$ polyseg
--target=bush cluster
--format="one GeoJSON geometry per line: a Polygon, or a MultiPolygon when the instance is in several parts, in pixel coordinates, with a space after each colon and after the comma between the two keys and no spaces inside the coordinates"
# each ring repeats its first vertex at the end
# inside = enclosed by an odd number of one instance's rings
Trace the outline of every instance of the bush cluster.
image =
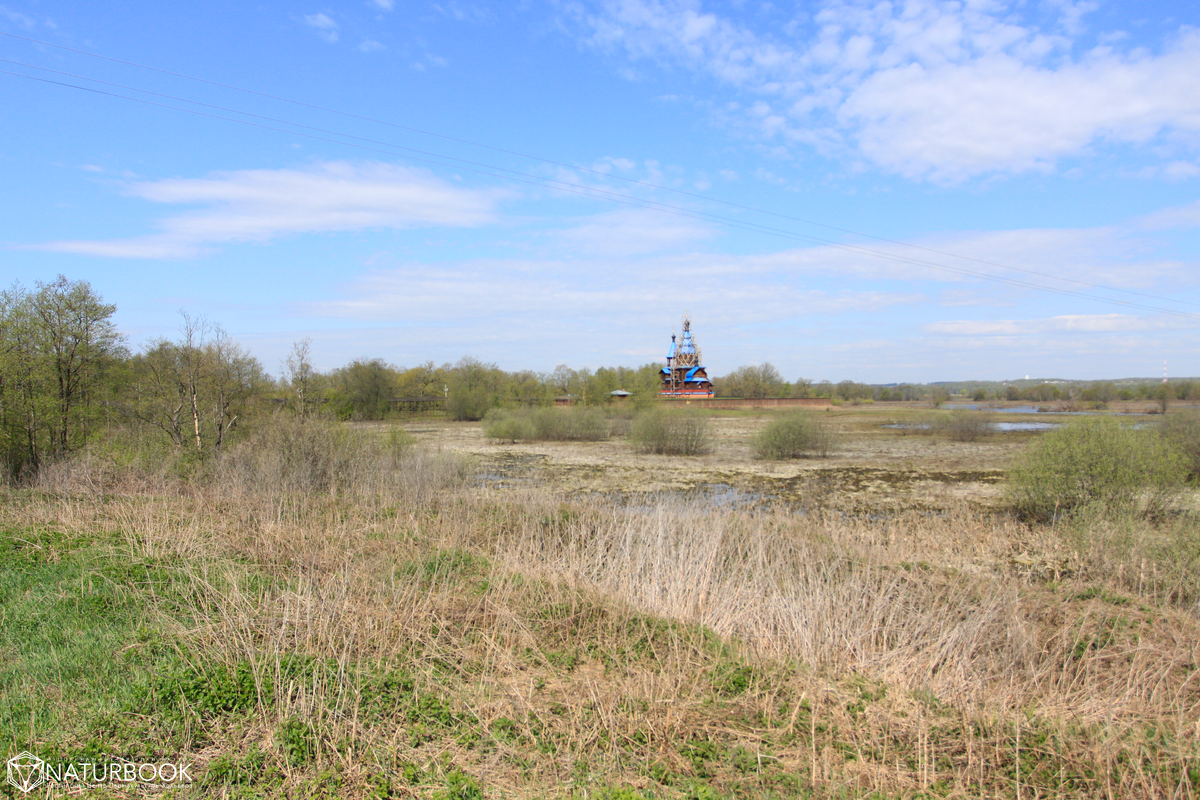
{"type": "Polygon", "coordinates": [[[246,495],[277,498],[304,497],[381,496],[410,499],[425,497],[445,487],[462,483],[469,475],[469,466],[460,459],[446,454],[430,453],[410,446],[413,439],[401,429],[392,429],[386,436],[327,420],[278,415],[269,425],[259,426],[247,440],[218,456],[211,465],[213,480],[227,496],[246,495]]]}
{"type": "Polygon", "coordinates": [[[1182,449],[1153,431],[1137,429],[1110,418],[1094,417],[1074,420],[1062,427],[1044,434],[1028,448],[1022,460],[1010,474],[1010,493],[1015,506],[1022,514],[1041,519],[1053,519],[1062,514],[1086,510],[1105,516],[1132,513],[1160,514],[1167,509],[1183,488],[1188,474],[1188,463],[1182,449]]]}
{"type": "Polygon", "coordinates": [[[930,418],[930,432],[940,433],[955,441],[972,442],[984,437],[990,433],[992,420],[991,415],[977,411],[963,410],[957,410],[947,413],[937,413],[930,418]]]}
{"type": "Polygon", "coordinates": [[[811,412],[800,411],[786,414],[770,421],[753,439],[752,447],[757,459],[778,460],[811,456],[827,457],[833,448],[834,436],[825,421],[811,412]]]}
{"type": "Polygon", "coordinates": [[[629,437],[638,451],[648,453],[674,455],[697,455],[710,452],[712,448],[709,430],[709,415],[700,410],[687,408],[669,409],[659,407],[642,412],[634,418],[629,437]]]}
{"type": "Polygon", "coordinates": [[[1193,475],[1200,475],[1200,413],[1188,410],[1169,414],[1164,418],[1158,429],[1161,436],[1168,442],[1180,450],[1186,459],[1189,471],[1193,475]]]}
{"type": "Polygon", "coordinates": [[[484,417],[484,434],[489,439],[514,442],[527,441],[598,441],[609,437],[609,422],[602,411],[594,407],[573,406],[568,408],[508,409],[491,409],[484,417]]]}

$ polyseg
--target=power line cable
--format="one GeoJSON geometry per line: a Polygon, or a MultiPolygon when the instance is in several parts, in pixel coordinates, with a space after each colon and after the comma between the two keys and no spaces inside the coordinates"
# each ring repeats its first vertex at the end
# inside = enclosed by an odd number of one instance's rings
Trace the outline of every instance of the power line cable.
{"type": "Polygon", "coordinates": [[[559,161],[359,114],[255,90],[50,42],[0,31],[0,35],[87,56],[295,105],[472,146],[569,169],[583,171],[606,178],[704,200],[730,207],[762,214],[921,251],[1086,287],[1162,301],[1197,306],[1199,303],[1064,277],[892,239],[722,199],[699,193],[559,161]]]}
{"type": "Polygon", "coordinates": [[[551,179],[410,148],[251,113],[84,77],[1,58],[3,62],[12,63],[140,92],[307,129],[381,145],[387,149],[302,132],[167,104],[102,90],[5,70],[0,73],[144,104],[380,153],[395,155],[394,149],[421,155],[408,157],[424,162],[501,178],[639,207],[809,243],[816,243],[849,252],[1039,291],[1190,318],[1200,317],[1198,314],[1088,294],[1072,290],[1052,287],[1027,281],[988,274],[798,233],[750,222],[615,193],[607,190],[551,179]],[[461,162],[452,165],[439,158],[461,162]],[[502,176],[496,170],[511,173],[502,176]]]}

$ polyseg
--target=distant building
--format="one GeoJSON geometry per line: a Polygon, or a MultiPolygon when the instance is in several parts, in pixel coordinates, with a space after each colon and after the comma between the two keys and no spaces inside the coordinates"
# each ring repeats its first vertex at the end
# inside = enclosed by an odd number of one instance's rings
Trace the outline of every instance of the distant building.
{"type": "Polygon", "coordinates": [[[667,366],[661,370],[661,395],[665,397],[701,397],[710,398],[714,395],[713,386],[707,376],[706,369],[701,363],[701,354],[692,337],[689,317],[685,315],[683,322],[682,342],[677,343],[676,336],[672,334],[670,347],[667,356],[667,366]]]}

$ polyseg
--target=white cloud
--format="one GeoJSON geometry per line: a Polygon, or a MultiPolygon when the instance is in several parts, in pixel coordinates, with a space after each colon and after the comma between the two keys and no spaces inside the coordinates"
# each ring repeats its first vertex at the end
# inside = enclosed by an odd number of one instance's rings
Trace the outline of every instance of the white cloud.
{"type": "Polygon", "coordinates": [[[746,268],[764,271],[787,270],[794,274],[823,275],[870,280],[933,281],[949,283],[973,283],[985,288],[995,303],[1007,304],[1031,291],[1025,284],[1099,296],[1105,293],[1074,281],[1142,291],[1164,280],[1193,283],[1195,267],[1179,262],[1148,257],[1141,239],[1114,228],[1085,229],[1034,229],[951,234],[915,240],[910,244],[872,241],[791,249],[746,259],[746,268]],[[1000,281],[981,281],[980,275],[992,276],[1000,281]]]}
{"type": "Polygon", "coordinates": [[[384,11],[392,11],[394,3],[393,0],[371,0],[372,4],[384,11]]]}
{"type": "Polygon", "coordinates": [[[1101,140],[1144,145],[1168,128],[1200,132],[1200,85],[1189,76],[1200,73],[1200,38],[1188,36],[1180,48],[1161,57],[1140,56],[1127,59],[1110,54],[1096,54],[1081,62],[1055,68],[1040,67],[1000,52],[965,63],[926,68],[916,63],[876,72],[858,85],[838,110],[839,118],[855,129],[860,148],[871,160],[905,176],[955,180],[999,169],[1014,172],[1051,169],[1059,159],[1078,154],[1101,140]]]}
{"type": "Polygon", "coordinates": [[[386,49],[386,46],[376,40],[363,40],[358,46],[358,50],[365,53],[370,52],[374,52],[386,49]]]}
{"type": "Polygon", "coordinates": [[[1189,178],[1200,176],[1200,165],[1189,161],[1172,161],[1162,166],[1162,175],[1169,180],[1183,180],[1189,178]]]}
{"type": "MultiPolygon", "coordinates": [[[[354,320],[361,325],[388,325],[401,318],[413,328],[395,333],[397,341],[423,336],[423,346],[450,360],[465,351],[489,360],[546,368],[562,361],[563,346],[570,347],[578,364],[589,363],[592,352],[627,353],[643,361],[662,356],[653,347],[667,339],[680,314],[690,309],[711,367],[720,375],[748,360],[770,360],[789,373],[861,380],[936,379],[949,374],[1001,377],[1027,371],[1031,351],[1046,368],[1074,374],[1081,368],[1074,360],[1086,352],[1092,374],[1138,373],[1138,342],[1171,341],[1154,351],[1175,360],[1191,346],[1183,341],[1198,325],[1188,317],[1145,311],[1117,313],[1073,295],[1045,294],[881,256],[914,257],[1096,296],[1104,293],[1067,282],[1076,279],[1155,291],[1169,281],[1176,287],[1195,270],[1156,257],[1143,243],[1121,229],[997,231],[930,238],[921,244],[1045,272],[1044,277],[958,260],[900,245],[869,244],[880,256],[828,246],[804,247],[753,255],[681,252],[704,242],[705,229],[642,209],[592,216],[553,238],[553,246],[571,248],[569,256],[389,263],[390,256],[375,257],[369,271],[342,287],[332,300],[304,306],[304,314],[354,320]],[[1002,319],[983,319],[995,307],[1010,307],[1002,319]],[[605,250],[628,236],[642,245],[605,250]],[[679,240],[657,254],[658,236],[679,240]]],[[[1166,306],[1166,302],[1143,298],[1144,304],[1166,306]]]]}
{"type": "Polygon", "coordinates": [[[454,0],[450,0],[450,2],[436,3],[432,5],[435,10],[458,21],[475,22],[483,22],[491,18],[491,13],[486,7],[472,3],[461,3],[454,0]]]}
{"type": "Polygon", "coordinates": [[[1137,226],[1146,230],[1186,229],[1200,226],[1200,201],[1196,201],[1187,205],[1163,209],[1144,216],[1136,221],[1137,226]]]}
{"type": "Polygon", "coordinates": [[[1103,143],[1143,145],[1180,133],[1186,141],[1175,147],[1194,146],[1200,122],[1200,31],[1185,29],[1156,54],[1130,45],[1118,51],[1116,40],[1075,55],[1084,17],[1094,4],[1054,0],[1045,7],[1058,15],[1052,33],[1021,21],[1010,4],[929,0],[872,4],[827,0],[814,16],[813,33],[788,39],[775,32],[761,34],[718,13],[704,13],[700,0],[602,0],[598,11],[579,13],[593,45],[624,51],[629,57],[683,63],[747,94],[743,101],[721,109],[720,117],[754,132],[762,139],[844,153],[854,150],[885,169],[911,178],[950,182],[991,173],[1053,169],[1062,158],[1078,156],[1103,143]]]}
{"type": "Polygon", "coordinates": [[[755,279],[733,282],[730,277],[744,274],[737,259],[711,256],[669,257],[662,256],[617,260],[604,257],[573,260],[488,259],[447,263],[406,263],[390,268],[375,268],[346,286],[341,299],[307,305],[306,313],[368,321],[408,320],[427,323],[445,319],[466,320],[487,327],[490,320],[507,319],[510,327],[523,328],[531,318],[546,316],[566,334],[571,330],[612,330],[627,326],[642,327],[647,320],[667,320],[669,326],[682,311],[727,325],[767,325],[804,316],[873,311],[914,302],[921,298],[911,293],[845,290],[833,292],[808,288],[798,282],[755,279]]]}
{"type": "Polygon", "coordinates": [[[288,235],[434,226],[465,227],[493,222],[495,194],[458,188],[421,170],[374,162],[328,162],[305,169],[251,170],[223,173],[200,179],[172,179],[131,184],[126,193],[158,203],[204,205],[206,209],[165,219],[159,225],[161,233],[129,239],[100,241],[62,241],[36,245],[35,249],[93,255],[134,258],[188,257],[203,253],[210,245],[235,242],[266,242],[288,235]]]}
{"type": "MultiPolygon", "coordinates": [[[[28,16],[12,10],[4,6],[0,6],[0,19],[5,19],[14,24],[27,31],[32,30],[36,27],[36,21],[28,16]]],[[[47,26],[52,28],[56,26],[51,25],[47,26]]]]}
{"type": "Polygon", "coordinates": [[[579,221],[573,227],[557,233],[554,238],[567,248],[589,254],[632,255],[675,249],[710,238],[713,234],[709,227],[689,218],[646,209],[626,208],[595,215],[579,221]]]}
{"type": "Polygon", "coordinates": [[[591,169],[596,172],[607,174],[611,173],[614,169],[621,172],[627,172],[637,167],[636,162],[624,157],[613,157],[609,156],[602,159],[592,165],[591,169]]]}
{"type": "Polygon", "coordinates": [[[1104,333],[1159,330],[1166,328],[1195,327],[1196,322],[1185,319],[1169,320],[1163,318],[1117,314],[1100,315],[1064,315],[1040,319],[970,320],[944,321],[925,325],[922,329],[928,333],[958,336],[1040,336],[1065,332],[1088,333],[1104,333]]]}
{"type": "Polygon", "coordinates": [[[313,28],[324,38],[330,42],[337,42],[339,38],[338,29],[338,23],[324,13],[319,13],[311,15],[304,15],[304,21],[308,26],[313,28]]]}

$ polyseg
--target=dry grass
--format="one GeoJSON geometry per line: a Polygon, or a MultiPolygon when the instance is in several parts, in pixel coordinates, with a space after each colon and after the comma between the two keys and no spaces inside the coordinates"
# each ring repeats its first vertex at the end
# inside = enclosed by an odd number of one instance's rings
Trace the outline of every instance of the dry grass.
{"type": "Polygon", "coordinates": [[[910,514],[874,520],[831,514],[703,509],[667,499],[631,509],[600,500],[569,501],[546,492],[500,493],[465,486],[461,466],[439,455],[375,449],[337,469],[265,449],[234,454],[204,488],[120,475],[94,461],[60,467],[32,492],[10,492],[1,510],[6,528],[55,529],[64,545],[108,534],[121,558],[169,564],[194,588],[185,608],[158,607],[183,661],[197,675],[244,665],[259,696],[250,713],[237,717],[190,712],[172,737],[209,768],[266,752],[271,795],[315,796],[333,773],[341,796],[369,796],[384,775],[396,797],[448,790],[457,771],[475,776],[494,796],[593,795],[620,784],[679,793],[701,785],[759,796],[797,797],[802,791],[970,796],[1194,797],[1200,726],[1200,612],[1183,594],[1132,576],[1148,547],[1100,530],[1083,546],[1070,546],[1058,532],[960,508],[941,516],[910,514]],[[309,730],[310,757],[289,756],[287,731],[309,730]],[[381,690],[387,675],[404,676],[402,690],[381,690]]]}

